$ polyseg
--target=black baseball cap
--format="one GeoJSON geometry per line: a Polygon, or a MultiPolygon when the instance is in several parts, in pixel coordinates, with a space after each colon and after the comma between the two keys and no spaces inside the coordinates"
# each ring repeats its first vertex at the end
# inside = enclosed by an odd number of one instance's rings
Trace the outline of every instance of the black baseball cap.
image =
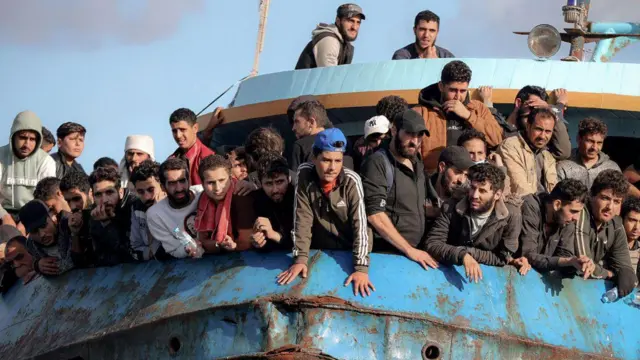
{"type": "Polygon", "coordinates": [[[351,3],[347,3],[342,5],[338,7],[337,12],[337,17],[342,18],[351,18],[356,16],[360,16],[362,20],[365,20],[365,16],[362,9],[359,5],[351,3]]]}
{"type": "Polygon", "coordinates": [[[423,135],[430,136],[429,132],[425,125],[423,117],[418,113],[410,108],[396,115],[393,122],[397,130],[404,130],[411,133],[422,133],[423,135]]]}
{"type": "Polygon", "coordinates": [[[49,209],[47,205],[43,202],[39,200],[33,200],[24,205],[20,210],[19,215],[19,219],[26,229],[27,233],[32,233],[45,226],[49,217],[49,209]]]}
{"type": "Polygon", "coordinates": [[[440,154],[438,162],[443,162],[449,166],[453,166],[459,170],[467,170],[475,164],[471,159],[469,154],[467,150],[463,147],[459,146],[449,146],[444,149],[440,154]]]}

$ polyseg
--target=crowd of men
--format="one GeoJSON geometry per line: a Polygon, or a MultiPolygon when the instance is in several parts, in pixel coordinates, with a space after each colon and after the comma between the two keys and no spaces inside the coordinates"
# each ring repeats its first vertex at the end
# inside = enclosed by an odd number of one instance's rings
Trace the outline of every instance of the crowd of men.
{"type": "MultiPolygon", "coordinates": [[[[72,269],[176,258],[199,258],[199,249],[209,254],[245,251],[292,251],[293,264],[276,279],[282,285],[307,276],[310,249],[340,249],[353,251],[353,271],[344,283],[365,297],[376,289],[368,275],[371,251],[401,254],[426,269],[447,265],[462,265],[471,282],[482,281],[482,265],[515,267],[523,277],[531,270],[615,281],[621,295],[629,294],[637,284],[640,237],[639,161],[623,172],[602,150],[608,127],[595,117],[581,120],[573,151],[563,115],[570,102],[566,90],[555,90],[556,103],[551,106],[546,89],[528,85],[518,92],[511,113],[503,115],[492,105],[492,88],[480,87],[482,101],[470,100],[468,87],[473,73],[464,62],[455,60],[443,67],[440,81],[421,90],[415,107],[396,95],[382,98],[376,106],[377,115],[364,123],[363,137],[350,146],[341,130],[334,127],[323,104],[312,95],[294,99],[286,112],[297,141],[287,145],[275,129],[261,126],[250,133],[242,147],[226,146],[216,153],[198,138],[199,129],[194,112],[183,108],[173,111],[168,122],[178,149],[162,163],[156,163],[153,138],[143,135],[127,136],[121,161],[100,157],[88,175],[77,161],[84,151],[86,130],[81,124],[65,123],[58,127],[55,140],[33,111],[20,112],[13,122],[9,144],[0,148],[1,218],[0,236],[1,288],[3,292],[19,279],[26,284],[36,276],[57,276],[72,269]],[[282,156],[290,144],[291,162],[282,156]],[[58,152],[48,155],[55,143],[58,152]]],[[[357,5],[349,4],[339,7],[334,31],[309,46],[302,62],[324,66],[341,64],[315,58],[326,39],[355,39],[363,13],[357,5]]],[[[421,12],[416,19],[416,42],[396,52],[394,58],[450,56],[450,52],[434,46],[440,20],[432,12],[421,12]]],[[[340,48],[341,56],[349,57],[349,48],[340,48]]]]}

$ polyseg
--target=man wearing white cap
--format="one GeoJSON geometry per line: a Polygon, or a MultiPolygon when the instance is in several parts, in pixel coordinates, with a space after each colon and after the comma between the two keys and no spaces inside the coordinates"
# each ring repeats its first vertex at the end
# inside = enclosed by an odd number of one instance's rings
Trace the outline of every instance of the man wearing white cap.
{"type": "Polygon", "coordinates": [[[155,161],[154,152],[154,142],[151,136],[143,135],[131,135],[126,138],[125,147],[125,155],[120,163],[119,170],[121,174],[122,187],[135,191],[133,185],[129,185],[129,179],[133,171],[144,161],[148,160],[155,161]]]}
{"type": "Polygon", "coordinates": [[[354,155],[354,162],[356,166],[355,170],[359,172],[363,162],[368,156],[376,151],[380,146],[385,138],[387,138],[390,127],[390,123],[386,116],[382,115],[378,115],[371,118],[365,122],[364,129],[364,136],[358,140],[354,146],[355,150],[354,155]]]}
{"type": "Polygon", "coordinates": [[[387,136],[390,129],[390,123],[388,119],[383,115],[378,115],[380,116],[375,116],[365,122],[364,132],[364,136],[367,146],[374,151],[379,147],[381,143],[387,136]]]}

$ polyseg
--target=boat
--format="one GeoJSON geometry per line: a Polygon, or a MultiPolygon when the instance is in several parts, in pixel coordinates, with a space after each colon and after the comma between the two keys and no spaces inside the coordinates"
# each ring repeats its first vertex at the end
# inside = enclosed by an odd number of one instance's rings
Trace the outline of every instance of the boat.
{"type": "MultiPolygon", "coordinates": [[[[370,277],[377,290],[368,298],[357,297],[343,284],[352,269],[350,252],[312,251],[308,277],[283,287],[276,284],[275,276],[292,264],[290,254],[246,252],[193,260],[154,261],[103,268],[75,270],[55,278],[37,278],[26,286],[16,285],[0,298],[0,358],[13,359],[400,359],[640,359],[640,311],[623,301],[605,304],[599,300],[612,283],[532,272],[522,277],[512,268],[482,267],[484,277],[480,283],[468,283],[462,267],[443,267],[427,271],[404,257],[387,254],[371,254],[370,277]]],[[[598,116],[608,122],[610,138],[621,150],[611,156],[623,166],[625,159],[640,152],[640,65],[594,61],[583,61],[580,44],[598,38],[606,50],[633,36],[633,26],[623,38],[606,30],[591,31],[586,15],[590,1],[569,1],[567,13],[577,9],[580,25],[563,34],[543,26],[528,32],[530,44],[543,35],[552,40],[531,47],[546,57],[559,39],[575,42],[569,61],[529,59],[463,59],[474,71],[471,87],[494,86],[494,103],[502,112],[508,112],[518,90],[525,85],[539,85],[548,89],[565,88],[571,92],[570,109],[566,115],[571,133],[575,133],[578,121],[587,116],[598,116]]],[[[352,139],[362,135],[364,121],[374,114],[375,103],[385,95],[401,95],[411,104],[416,104],[419,89],[437,81],[446,59],[390,61],[284,72],[250,77],[240,84],[230,107],[223,110],[226,122],[215,129],[211,145],[241,144],[247,133],[259,126],[274,126],[289,144],[294,140],[285,113],[290,101],[297,96],[315,94],[328,109],[331,120],[352,139]]],[[[213,112],[199,116],[203,129],[212,121],[213,112]]]]}
{"type": "Polygon", "coordinates": [[[0,357],[8,359],[72,359],[76,360],[123,359],[538,359],[631,359],[640,357],[639,310],[621,302],[602,304],[600,298],[608,285],[603,281],[568,279],[533,272],[522,277],[512,268],[482,267],[484,277],[480,283],[467,283],[462,267],[447,267],[426,271],[412,261],[396,255],[372,254],[370,276],[377,290],[369,298],[355,297],[351,288],[343,285],[351,270],[351,253],[338,251],[312,251],[308,277],[286,286],[276,285],[276,275],[291,265],[291,257],[284,253],[263,254],[254,252],[237,253],[227,256],[208,256],[198,260],[177,260],[72,271],[54,279],[38,278],[28,285],[13,287],[0,302],[0,357]]]}

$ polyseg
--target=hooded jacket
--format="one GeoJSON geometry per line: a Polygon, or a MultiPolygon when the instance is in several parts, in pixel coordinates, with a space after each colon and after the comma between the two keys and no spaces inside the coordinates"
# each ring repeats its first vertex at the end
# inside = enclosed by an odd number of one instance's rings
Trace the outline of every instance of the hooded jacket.
{"type": "Polygon", "coordinates": [[[295,68],[296,70],[301,69],[342,65],[351,63],[354,53],[354,46],[349,42],[344,40],[338,28],[335,24],[330,24],[320,23],[312,33],[312,39],[306,46],[302,52],[295,68]]]}
{"type": "Polygon", "coordinates": [[[437,168],[438,159],[441,152],[445,147],[456,144],[457,138],[450,138],[448,130],[455,129],[460,132],[466,129],[473,128],[485,134],[490,147],[496,146],[503,141],[503,132],[501,127],[489,110],[483,103],[470,99],[468,93],[463,103],[471,113],[470,118],[465,120],[452,113],[446,113],[442,112],[441,95],[437,82],[421,90],[419,96],[419,105],[412,109],[421,114],[431,135],[423,138],[421,152],[425,170],[429,173],[433,173],[437,168]]]}
{"type": "Polygon", "coordinates": [[[581,182],[590,189],[595,179],[602,171],[611,170],[621,171],[620,167],[615,162],[610,160],[609,156],[602,152],[599,153],[599,158],[596,164],[587,170],[577,149],[573,149],[569,160],[560,161],[557,165],[557,172],[558,182],[568,178],[575,179],[581,182]]]}
{"type": "Polygon", "coordinates": [[[40,120],[34,112],[26,110],[20,113],[15,118],[11,128],[9,139],[9,144],[0,148],[0,187],[2,202],[2,206],[9,211],[17,211],[28,202],[33,199],[33,193],[38,182],[43,178],[56,176],[56,165],[53,159],[44,151],[40,149],[42,142],[42,125],[40,120]],[[20,159],[15,155],[13,147],[13,140],[16,133],[24,130],[30,130],[37,133],[37,137],[35,150],[28,156],[24,159],[20,159]]]}
{"type": "Polygon", "coordinates": [[[437,260],[446,264],[452,264],[461,265],[465,255],[469,254],[479,263],[494,266],[505,266],[518,248],[518,238],[521,231],[522,221],[519,205],[510,200],[506,202],[501,199],[496,202],[495,207],[488,219],[477,235],[472,240],[468,204],[469,200],[466,196],[462,201],[450,200],[444,204],[441,214],[428,234],[425,250],[437,260]]]}

